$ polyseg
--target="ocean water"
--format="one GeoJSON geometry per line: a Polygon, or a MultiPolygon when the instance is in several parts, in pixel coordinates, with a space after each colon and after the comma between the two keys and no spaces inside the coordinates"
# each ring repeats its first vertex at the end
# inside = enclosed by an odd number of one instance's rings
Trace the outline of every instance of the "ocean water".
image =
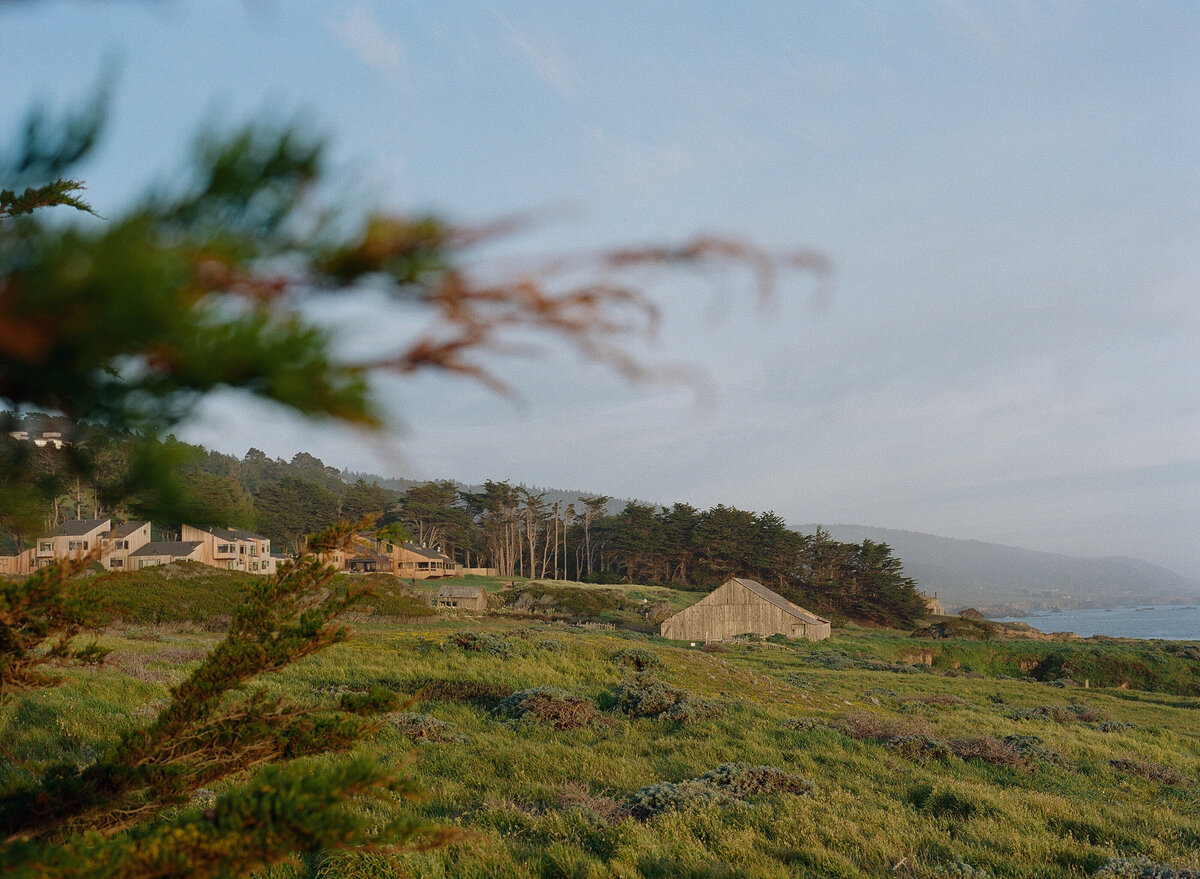
{"type": "Polygon", "coordinates": [[[1200,640],[1200,606],[1194,605],[1176,606],[1146,606],[1134,608],[1116,608],[1104,610],[1068,610],[1057,612],[1043,612],[1028,616],[998,619],[998,621],[1018,621],[1027,623],[1044,632],[1073,632],[1082,636],[1099,635],[1147,639],[1200,640]]]}

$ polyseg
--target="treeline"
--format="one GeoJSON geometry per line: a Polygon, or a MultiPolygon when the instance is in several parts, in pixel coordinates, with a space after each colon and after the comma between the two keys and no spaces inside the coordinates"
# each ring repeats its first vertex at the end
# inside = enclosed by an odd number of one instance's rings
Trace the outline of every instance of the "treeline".
{"type": "MultiPolygon", "coordinates": [[[[179,497],[122,496],[116,489],[133,465],[120,443],[91,440],[89,449],[23,446],[42,507],[42,522],[47,533],[66,518],[149,518],[168,529],[181,521],[250,529],[270,538],[276,547],[294,551],[308,535],[338,521],[377,513],[379,525],[401,524],[415,543],[442,551],[462,566],[496,568],[502,576],[605,582],[636,582],[707,591],[732,576],[751,577],[819,614],[881,624],[909,624],[922,615],[923,601],[886,543],[840,543],[822,531],[807,536],[792,530],[774,512],[756,513],[722,505],[704,511],[683,503],[664,508],[632,501],[614,511],[609,496],[580,496],[575,502],[507,482],[486,482],[478,491],[464,490],[452,481],[433,481],[398,491],[360,477],[351,482],[315,456],[301,452],[287,462],[251,448],[242,459],[168,439],[157,454],[177,462],[172,487],[179,497]],[[91,478],[67,477],[66,456],[89,455],[91,478]]],[[[0,527],[18,547],[36,535],[22,532],[0,510],[0,527]]]]}
{"type": "Polygon", "coordinates": [[[499,568],[501,575],[597,582],[634,582],[708,591],[732,576],[750,577],[816,612],[876,624],[908,625],[924,613],[924,602],[888,545],[867,540],[860,544],[841,543],[822,531],[808,536],[792,530],[773,512],[755,513],[721,505],[703,511],[684,503],[665,508],[633,501],[611,514],[607,496],[583,496],[577,503],[547,502],[544,494],[504,482],[486,482],[480,492],[462,492],[451,482],[434,482],[408,489],[384,520],[401,522],[420,539],[427,540],[464,565],[479,564],[499,568]]]}

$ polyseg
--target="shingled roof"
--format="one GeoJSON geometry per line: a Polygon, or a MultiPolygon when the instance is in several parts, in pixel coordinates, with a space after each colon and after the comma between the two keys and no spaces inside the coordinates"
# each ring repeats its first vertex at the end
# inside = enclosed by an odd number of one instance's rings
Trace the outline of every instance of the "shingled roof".
{"type": "Polygon", "coordinates": [[[432,549],[426,548],[410,542],[405,542],[403,545],[405,549],[411,552],[424,557],[437,560],[444,560],[449,558],[445,555],[432,549]]]}
{"type": "Polygon", "coordinates": [[[55,536],[60,536],[75,537],[87,535],[100,527],[106,527],[110,524],[108,519],[101,520],[96,519],[92,520],[69,520],[64,522],[59,525],[55,532],[55,536]]]}
{"type": "Polygon", "coordinates": [[[197,530],[205,532],[226,541],[247,540],[266,540],[266,538],[255,533],[242,529],[226,529],[213,526],[193,526],[197,530]]]}
{"type": "Polygon", "coordinates": [[[200,541],[170,541],[168,542],[151,542],[131,553],[130,557],[166,556],[184,558],[192,554],[197,547],[202,546],[200,541]]]}
{"type": "Polygon", "coordinates": [[[113,539],[118,539],[123,538],[135,532],[150,522],[145,521],[136,521],[127,523],[116,528],[110,533],[109,537],[113,539]]]}

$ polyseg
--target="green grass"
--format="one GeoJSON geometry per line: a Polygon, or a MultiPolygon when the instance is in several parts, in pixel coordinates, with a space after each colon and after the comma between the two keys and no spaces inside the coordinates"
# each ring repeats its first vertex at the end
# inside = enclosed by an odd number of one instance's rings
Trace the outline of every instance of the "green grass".
{"type": "MultiPolygon", "coordinates": [[[[852,630],[820,644],[762,641],[709,652],[626,631],[594,631],[521,617],[463,614],[413,619],[361,612],[353,638],[257,684],[313,704],[378,684],[407,695],[409,704],[360,748],[391,764],[403,764],[426,795],[414,808],[422,817],[465,833],[449,848],[420,853],[338,853],[268,870],[270,878],[412,876],[457,877],[668,877],[903,876],[1090,877],[1112,859],[1140,857],[1176,868],[1200,868],[1200,699],[1184,694],[1195,681],[1194,645],[1039,642],[912,639],[897,633],[852,630]],[[924,751],[860,732],[867,727],[912,731],[949,744],[1020,735],[1038,743],[1027,760],[1005,765],[948,750],[924,751]],[[635,717],[612,710],[621,687],[639,683],[638,674],[719,706],[716,714],[635,717]],[[764,788],[733,796],[696,794],[696,781],[729,762],[769,768],[812,782],[812,790],[764,788]],[[563,724],[558,709],[515,711],[500,706],[507,695],[535,689],[577,709],[584,699],[596,710],[576,712],[587,722],[563,724]],[[1091,689],[1022,677],[1021,663],[1061,655],[1074,681],[1093,674],[1091,689]],[[636,791],[666,782],[681,806],[639,819],[630,813],[636,791]],[[932,665],[906,670],[922,651],[935,651],[932,665]],[[1106,676],[1129,689],[1096,686],[1106,676]],[[1143,679],[1161,691],[1137,689],[1143,679]]],[[[102,670],[67,669],[62,687],[21,697],[0,710],[0,731],[10,757],[0,771],[0,789],[19,783],[52,761],[86,762],[123,730],[145,721],[218,636],[201,625],[126,623],[111,626],[102,641],[115,652],[102,670]]]]}

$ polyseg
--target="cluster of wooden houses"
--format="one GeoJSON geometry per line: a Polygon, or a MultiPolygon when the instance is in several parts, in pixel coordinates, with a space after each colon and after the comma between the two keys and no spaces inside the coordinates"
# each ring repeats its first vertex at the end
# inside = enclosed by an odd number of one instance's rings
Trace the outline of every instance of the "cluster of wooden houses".
{"type": "MultiPolygon", "coordinates": [[[[51,535],[37,539],[35,545],[14,556],[0,557],[0,574],[26,574],[55,562],[92,554],[109,571],[128,571],[180,561],[191,561],[213,567],[256,574],[273,574],[284,557],[271,551],[269,538],[241,529],[182,525],[178,540],[153,541],[151,522],[143,521],[115,525],[108,519],[64,521],[51,535]]],[[[792,603],[754,580],[734,577],[696,603],[663,621],[660,630],[665,638],[697,642],[719,641],[750,633],[821,640],[830,636],[830,622],[792,603]]],[[[356,550],[334,552],[328,560],[337,568],[356,573],[384,573],[413,580],[462,575],[453,560],[439,552],[415,544],[364,535],[356,550]]],[[[445,585],[438,591],[437,607],[487,610],[487,595],[482,587],[445,585]]]]}
{"type": "Polygon", "coordinates": [[[269,539],[246,530],[183,525],[176,540],[158,541],[152,540],[152,524],[147,520],[114,525],[110,519],[63,521],[52,534],[38,538],[32,546],[15,555],[0,557],[0,574],[26,574],[56,562],[92,555],[101,566],[110,571],[129,571],[179,561],[192,561],[218,568],[261,574],[273,574],[282,556],[272,553],[269,539]]]}
{"type": "MultiPolygon", "coordinates": [[[[111,571],[128,571],[180,561],[191,561],[217,568],[265,575],[274,574],[285,557],[282,553],[272,552],[270,539],[243,529],[182,525],[176,540],[153,541],[151,522],[143,521],[114,525],[110,519],[63,521],[52,534],[37,539],[32,546],[13,556],[0,556],[0,574],[27,574],[53,563],[93,554],[104,568],[111,571]]],[[[335,552],[329,561],[337,568],[357,573],[387,573],[413,580],[456,575],[458,571],[453,560],[437,551],[406,542],[380,540],[364,535],[360,552],[335,552]]]]}

